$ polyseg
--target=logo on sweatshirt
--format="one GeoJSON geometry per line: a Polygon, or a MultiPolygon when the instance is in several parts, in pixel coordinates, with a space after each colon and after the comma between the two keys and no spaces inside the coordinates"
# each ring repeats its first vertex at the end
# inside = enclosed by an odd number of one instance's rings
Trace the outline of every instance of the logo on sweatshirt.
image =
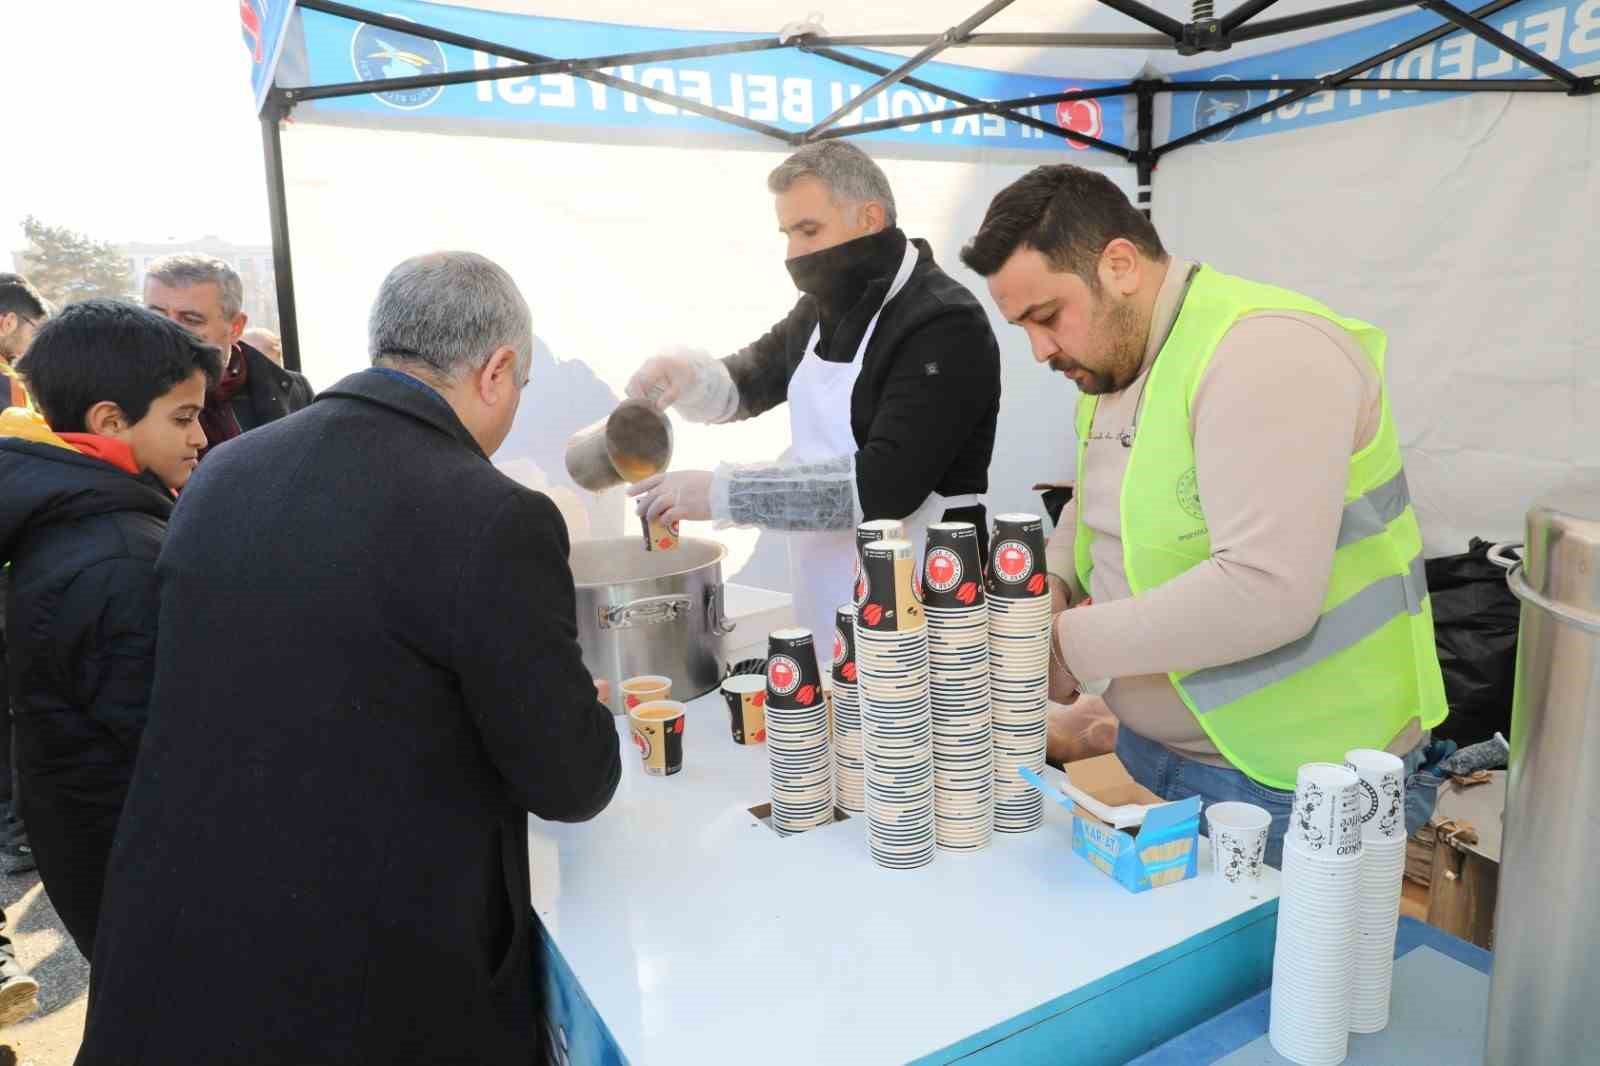
{"type": "Polygon", "coordinates": [[[1192,518],[1203,522],[1205,517],[1198,491],[1196,468],[1192,467],[1178,479],[1176,490],[1177,501],[1182,510],[1192,518]]]}

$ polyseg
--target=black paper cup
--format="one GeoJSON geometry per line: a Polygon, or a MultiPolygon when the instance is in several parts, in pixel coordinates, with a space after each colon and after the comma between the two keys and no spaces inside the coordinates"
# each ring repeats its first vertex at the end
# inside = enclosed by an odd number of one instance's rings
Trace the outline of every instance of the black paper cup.
{"type": "Polygon", "coordinates": [[[823,692],[813,636],[809,630],[797,628],[775,630],[769,637],[767,673],[767,706],[783,710],[811,709],[823,706],[823,692]]]}
{"type": "Polygon", "coordinates": [[[766,739],[765,706],[767,695],[764,678],[753,674],[735,674],[723,680],[720,689],[729,709],[732,735],[735,742],[742,745],[760,744],[766,739]]]}
{"type": "Polygon", "coordinates": [[[857,627],[874,632],[903,632],[925,628],[926,619],[914,588],[915,560],[912,546],[908,541],[892,539],[865,544],[862,549],[862,580],[857,584],[865,586],[864,598],[857,611],[857,627]]]}
{"type": "Polygon", "coordinates": [[[852,602],[859,608],[864,600],[864,585],[861,580],[863,561],[862,552],[867,544],[886,539],[904,539],[903,524],[896,520],[879,519],[866,521],[858,525],[856,533],[857,548],[854,569],[855,583],[852,602]]]}
{"type": "Polygon", "coordinates": [[[855,647],[855,628],[857,609],[852,605],[845,605],[837,608],[831,674],[835,685],[856,685],[858,676],[855,647]]]}
{"type": "Polygon", "coordinates": [[[921,570],[921,585],[923,602],[926,607],[941,609],[981,608],[986,604],[980,551],[976,527],[970,522],[943,522],[931,524],[928,528],[921,570]]]}
{"type": "Polygon", "coordinates": [[[1005,599],[1028,599],[1049,595],[1046,577],[1045,544],[1041,518],[1030,514],[1003,514],[995,517],[986,585],[989,595],[1005,599]]]}

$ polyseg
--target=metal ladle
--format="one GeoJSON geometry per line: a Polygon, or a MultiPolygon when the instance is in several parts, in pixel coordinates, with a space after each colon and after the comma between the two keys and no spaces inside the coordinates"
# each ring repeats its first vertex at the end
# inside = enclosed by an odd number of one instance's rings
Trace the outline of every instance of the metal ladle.
{"type": "Polygon", "coordinates": [[[625,400],[608,417],[574,433],[566,444],[565,461],[569,474],[578,485],[593,492],[600,492],[618,485],[636,482],[665,471],[670,464],[672,449],[672,430],[667,416],[648,403],[637,400],[625,400]]]}

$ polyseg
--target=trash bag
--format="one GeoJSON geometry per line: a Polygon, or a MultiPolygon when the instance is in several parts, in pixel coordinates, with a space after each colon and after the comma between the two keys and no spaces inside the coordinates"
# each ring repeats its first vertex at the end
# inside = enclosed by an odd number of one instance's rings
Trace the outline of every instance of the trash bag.
{"type": "Polygon", "coordinates": [[[1463,747],[1491,739],[1497,731],[1509,736],[1520,611],[1520,604],[1506,584],[1506,570],[1487,559],[1491,543],[1473,537],[1467,553],[1425,560],[1426,576],[1432,604],[1436,642],[1450,714],[1433,732],[1436,738],[1453,740],[1463,747]]]}

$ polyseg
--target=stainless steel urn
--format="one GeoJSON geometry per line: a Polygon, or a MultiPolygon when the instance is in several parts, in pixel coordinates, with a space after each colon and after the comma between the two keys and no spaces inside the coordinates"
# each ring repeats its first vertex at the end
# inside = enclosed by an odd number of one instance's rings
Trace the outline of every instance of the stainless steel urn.
{"type": "Polygon", "coordinates": [[[1552,1066],[1600,1061],[1600,783],[1600,481],[1555,494],[1528,512],[1524,565],[1510,570],[1509,585],[1522,602],[1505,819],[1485,1060],[1489,1066],[1552,1066]]]}

